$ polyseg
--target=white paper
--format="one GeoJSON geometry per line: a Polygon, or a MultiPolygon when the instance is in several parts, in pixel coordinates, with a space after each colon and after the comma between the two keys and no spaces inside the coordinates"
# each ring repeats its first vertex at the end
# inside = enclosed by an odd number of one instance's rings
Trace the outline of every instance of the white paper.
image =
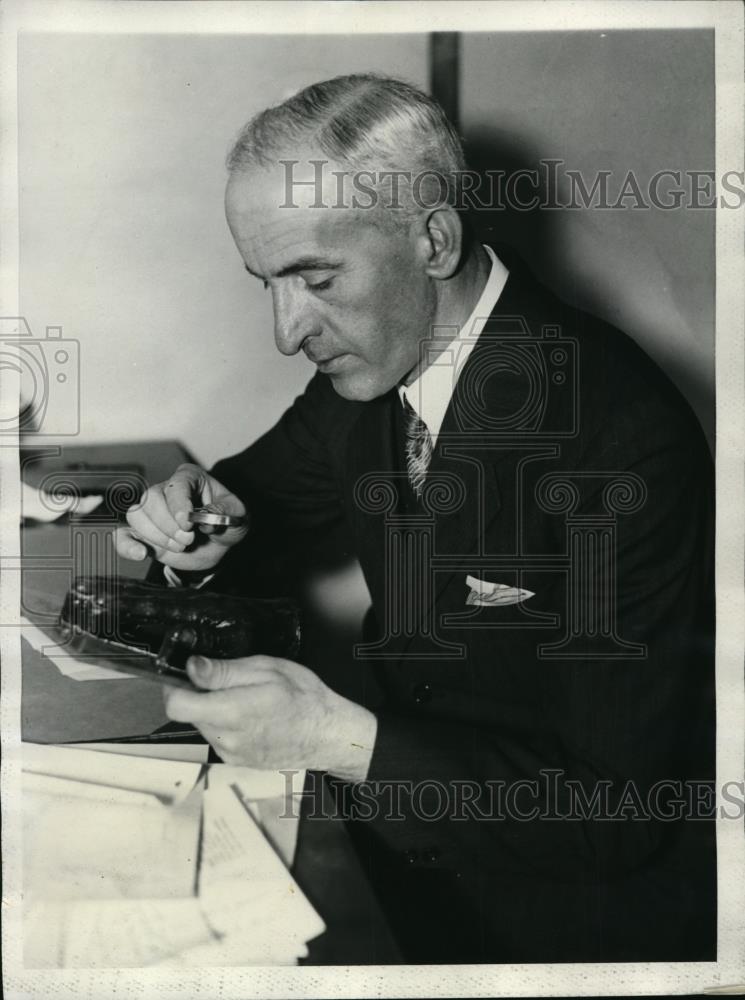
{"type": "MultiPolygon", "coordinates": [[[[307,943],[325,928],[249,810],[258,810],[261,803],[281,804],[286,787],[284,776],[215,764],[210,770],[205,790],[201,764],[148,756],[139,745],[132,755],[106,744],[101,749],[24,744],[24,962],[32,968],[88,968],[166,966],[291,965],[307,953],[307,943]]],[[[303,774],[294,775],[296,787],[302,789],[303,774]]],[[[287,818],[287,828],[296,827],[296,820],[287,818]]]]}
{"type": "Polygon", "coordinates": [[[33,774],[24,777],[23,824],[24,899],[30,903],[135,899],[174,899],[194,897],[196,889],[200,826],[199,791],[177,807],[166,806],[154,796],[33,774]]]}
{"type": "Polygon", "coordinates": [[[64,746],[22,743],[22,759],[24,771],[53,776],[90,784],[128,790],[156,796],[165,802],[176,803],[183,801],[195,785],[201,770],[199,763],[163,760],[144,757],[134,759],[128,754],[101,753],[95,750],[64,746]]]}
{"type": "Polygon", "coordinates": [[[230,776],[218,768],[211,771],[203,802],[203,841],[199,885],[199,897],[210,926],[223,940],[223,960],[234,944],[243,961],[259,963],[278,953],[304,955],[306,942],[324,931],[325,926],[241,802],[230,782],[230,776]]]}
{"type": "Polygon", "coordinates": [[[120,680],[133,679],[135,675],[100,666],[92,662],[79,660],[69,654],[64,647],[56,644],[40,629],[26,619],[22,618],[22,635],[36,651],[40,653],[54,665],[64,676],[77,681],[102,680],[120,680]]]}
{"type": "Polygon", "coordinates": [[[103,496],[99,495],[84,496],[80,497],[73,495],[66,496],[62,494],[51,495],[22,481],[21,486],[22,493],[21,502],[22,517],[43,522],[53,522],[69,512],[73,512],[78,516],[87,515],[99,507],[103,500],[103,496]]]}
{"type": "Polygon", "coordinates": [[[293,864],[297,843],[300,811],[306,771],[268,771],[219,764],[211,766],[210,775],[216,780],[220,780],[232,786],[264,832],[271,845],[288,868],[293,864]]]}
{"type": "Polygon", "coordinates": [[[242,798],[247,801],[281,798],[290,794],[297,798],[302,794],[306,772],[302,770],[289,770],[282,772],[275,770],[261,770],[248,767],[218,764],[211,767],[210,774],[211,780],[239,786],[242,798]]]}
{"type": "Polygon", "coordinates": [[[67,903],[44,902],[33,904],[28,908],[25,918],[24,962],[32,968],[58,967],[71,968],[144,967],[158,963],[185,950],[213,939],[196,898],[171,900],[161,899],[75,901],[67,903]]]}

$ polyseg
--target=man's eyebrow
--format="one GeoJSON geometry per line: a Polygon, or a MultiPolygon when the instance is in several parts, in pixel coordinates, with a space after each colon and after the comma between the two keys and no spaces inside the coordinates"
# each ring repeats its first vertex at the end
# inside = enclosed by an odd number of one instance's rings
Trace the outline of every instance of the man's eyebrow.
{"type": "MultiPolygon", "coordinates": [[[[315,257],[301,258],[286,266],[275,273],[274,277],[283,277],[305,271],[339,270],[342,266],[342,263],[315,257]]],[[[253,271],[245,264],[245,268],[248,273],[260,280],[265,280],[262,275],[257,274],[253,271]]]]}

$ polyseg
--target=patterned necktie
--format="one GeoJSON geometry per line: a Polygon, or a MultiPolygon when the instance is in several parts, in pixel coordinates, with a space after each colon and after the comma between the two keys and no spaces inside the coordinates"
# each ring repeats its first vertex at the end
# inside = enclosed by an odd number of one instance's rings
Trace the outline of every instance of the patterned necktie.
{"type": "Polygon", "coordinates": [[[403,401],[405,424],[405,448],[407,471],[409,480],[416,497],[420,499],[433,449],[432,438],[428,428],[413,408],[404,394],[403,401]]]}

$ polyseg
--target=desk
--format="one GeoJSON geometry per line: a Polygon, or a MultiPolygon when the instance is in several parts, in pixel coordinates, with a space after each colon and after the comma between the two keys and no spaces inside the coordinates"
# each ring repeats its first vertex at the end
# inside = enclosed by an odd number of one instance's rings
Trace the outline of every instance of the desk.
{"type": "MultiPolygon", "coordinates": [[[[114,549],[113,532],[127,506],[136,500],[145,484],[163,481],[178,464],[191,458],[178,443],[165,441],[145,445],[77,446],[64,449],[64,455],[49,454],[50,449],[39,449],[39,457],[32,451],[22,456],[22,475],[27,483],[52,490],[67,482],[85,492],[112,490],[108,505],[84,518],[64,517],[50,524],[34,523],[23,527],[21,546],[23,564],[22,613],[33,622],[53,621],[76,575],[118,575],[143,578],[148,564],[121,559],[114,549]]],[[[129,679],[79,683],[61,675],[55,667],[28,647],[23,657],[22,738],[37,742],[75,742],[150,736],[162,728],[195,734],[191,726],[172,727],[164,713],[160,687],[153,682],[129,679]]]]}
{"type": "MultiPolygon", "coordinates": [[[[327,933],[309,944],[309,956],[301,964],[387,964],[400,962],[400,955],[359,862],[343,822],[329,818],[300,824],[293,875],[328,926],[327,933]]],[[[76,682],[66,678],[29,647],[25,647],[22,689],[22,731],[25,739],[41,742],[69,742],[104,739],[118,741],[136,737],[151,741],[186,737],[168,729],[158,684],[139,679],[76,682]]],[[[117,521],[110,511],[80,519],[68,518],[50,525],[26,525],[22,534],[23,578],[23,613],[33,620],[49,619],[50,606],[41,595],[51,595],[53,607],[59,608],[75,574],[115,573],[142,578],[147,565],[120,559],[113,550],[112,533],[117,521]]],[[[176,442],[155,442],[147,444],[65,448],[64,455],[24,461],[24,479],[31,484],[53,486],[57,478],[66,476],[94,488],[104,480],[107,467],[120,477],[128,468],[149,483],[161,481],[180,463],[190,458],[176,442]]]]}

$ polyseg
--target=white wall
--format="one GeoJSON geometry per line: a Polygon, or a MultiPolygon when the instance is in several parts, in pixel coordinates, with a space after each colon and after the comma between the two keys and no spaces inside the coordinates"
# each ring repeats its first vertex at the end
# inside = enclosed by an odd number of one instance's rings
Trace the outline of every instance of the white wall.
{"type": "MultiPolygon", "coordinates": [[[[283,359],[273,347],[270,298],[245,274],[223,218],[224,157],[233,137],[248,116],[310,81],[340,73],[372,69],[427,82],[427,36],[116,36],[22,35],[20,47],[21,307],[37,336],[50,324],[81,341],[81,442],[178,438],[205,464],[240,448],[271,424],[312,374],[305,358],[283,359]]],[[[462,128],[484,167],[532,167],[542,157],[558,157],[587,176],[611,168],[617,178],[633,168],[643,180],[657,169],[705,169],[713,167],[713,42],[709,32],[470,33],[462,36],[462,128]]],[[[497,214],[488,221],[495,238],[512,242],[543,279],[565,296],[616,323],[641,342],[678,381],[712,432],[714,212],[710,211],[591,211],[497,214]]]]}
{"type": "Polygon", "coordinates": [[[373,70],[401,76],[421,85],[427,77],[426,36],[186,36],[26,35],[20,40],[19,95],[21,177],[21,309],[37,337],[47,325],[63,326],[64,336],[80,340],[81,442],[177,438],[204,464],[244,446],[272,424],[313,372],[305,358],[282,358],[273,346],[270,299],[244,271],[223,216],[224,158],[235,134],[251,115],[309,82],[348,72],[373,70]]]}
{"type": "MultiPolygon", "coordinates": [[[[483,166],[512,170],[535,167],[541,158],[564,159],[566,169],[580,169],[588,184],[600,169],[614,172],[609,184],[612,204],[628,171],[633,171],[644,192],[655,171],[666,170],[714,170],[714,48],[712,31],[581,31],[542,33],[472,33],[462,37],[462,125],[471,149],[477,149],[483,166]]],[[[676,380],[693,405],[709,435],[713,430],[714,332],[714,213],[713,209],[536,211],[493,216],[489,221],[495,239],[514,244],[539,276],[562,296],[612,322],[635,338],[676,380]]]]}

